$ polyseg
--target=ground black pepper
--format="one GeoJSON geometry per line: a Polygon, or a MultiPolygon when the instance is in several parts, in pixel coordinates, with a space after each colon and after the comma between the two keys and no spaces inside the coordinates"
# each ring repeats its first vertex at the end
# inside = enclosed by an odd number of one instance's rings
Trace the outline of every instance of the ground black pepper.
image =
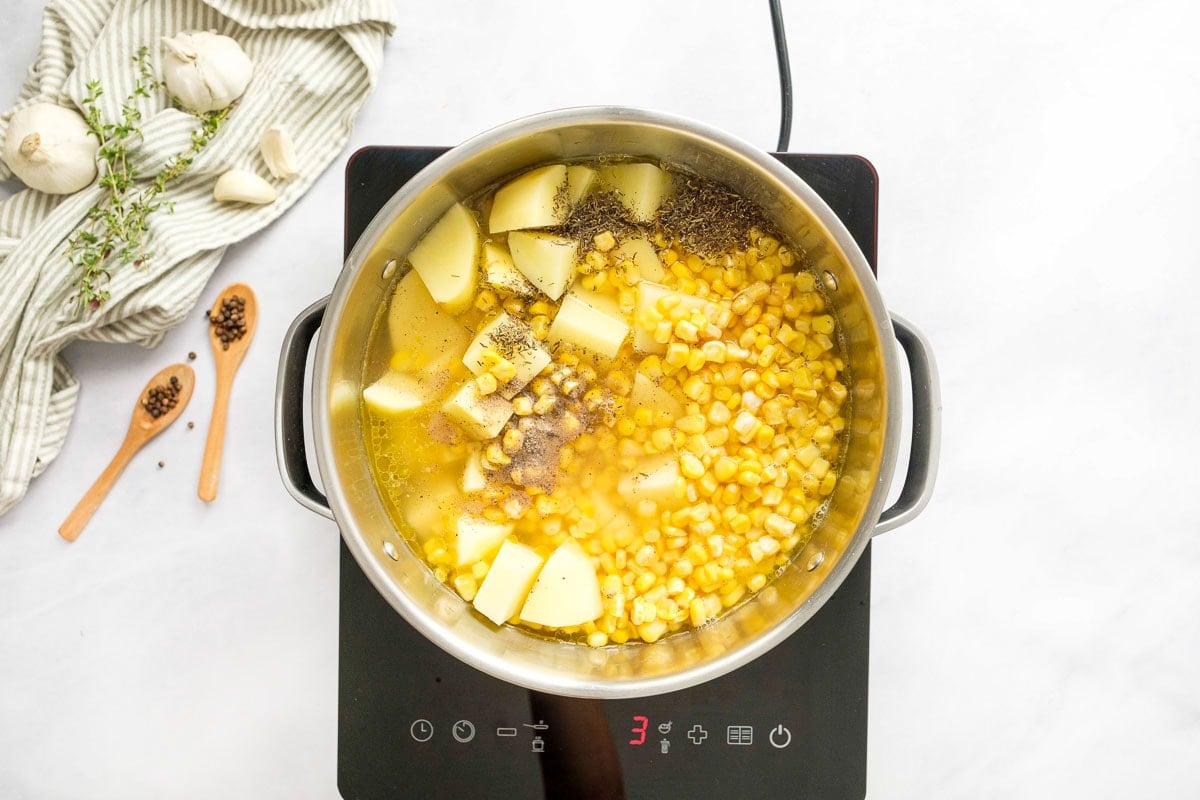
{"type": "Polygon", "coordinates": [[[246,327],[244,314],[245,310],[245,299],[235,294],[223,300],[219,311],[214,316],[211,312],[207,314],[213,335],[217,336],[223,350],[228,350],[230,344],[240,339],[245,335],[246,327]]]}
{"type": "Polygon", "coordinates": [[[179,395],[182,387],[177,376],[172,376],[168,383],[155,385],[148,390],[146,396],[142,401],[142,406],[153,418],[157,418],[165,414],[177,405],[179,395]]]}

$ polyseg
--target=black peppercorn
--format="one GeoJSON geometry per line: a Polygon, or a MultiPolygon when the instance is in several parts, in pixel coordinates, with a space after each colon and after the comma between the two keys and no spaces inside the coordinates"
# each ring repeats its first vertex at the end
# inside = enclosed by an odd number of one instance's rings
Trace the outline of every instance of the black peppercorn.
{"type": "Polygon", "coordinates": [[[232,342],[242,338],[246,332],[246,326],[244,317],[245,299],[237,295],[233,295],[222,301],[219,311],[215,314],[208,313],[210,326],[213,333],[221,343],[222,349],[227,350],[232,342]]]}

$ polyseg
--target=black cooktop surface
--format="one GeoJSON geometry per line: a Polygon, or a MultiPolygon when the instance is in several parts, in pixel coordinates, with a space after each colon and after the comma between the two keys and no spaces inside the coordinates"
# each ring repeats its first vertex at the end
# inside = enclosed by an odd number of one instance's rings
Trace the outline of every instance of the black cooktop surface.
{"type": "MultiPolygon", "coordinates": [[[[343,543],[341,548],[339,682],[338,787],[345,800],[493,798],[679,798],[686,800],[761,798],[810,798],[860,800],[865,796],[871,547],[837,592],[806,625],[770,652],[732,673],[686,690],[642,699],[601,701],[559,697],[530,691],[487,676],[441,651],[408,625],[372,587],[343,543]]],[[[876,260],[877,177],[869,163],[857,157],[780,154],[779,159],[809,183],[841,217],[874,269],[876,260]]],[[[346,173],[346,253],[376,213],[403,183],[444,151],[440,148],[370,148],[357,152],[346,173]]]]}

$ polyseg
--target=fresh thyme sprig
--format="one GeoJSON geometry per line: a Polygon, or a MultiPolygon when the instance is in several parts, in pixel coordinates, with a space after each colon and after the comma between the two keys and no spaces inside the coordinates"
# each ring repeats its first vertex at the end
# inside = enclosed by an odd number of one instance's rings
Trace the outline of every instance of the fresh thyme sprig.
{"type": "Polygon", "coordinates": [[[122,105],[120,122],[105,122],[96,103],[104,92],[99,81],[87,83],[87,97],[83,100],[84,118],[91,132],[99,140],[100,186],[108,191],[98,203],[89,210],[81,226],[67,241],[67,256],[74,270],[78,284],[74,298],[80,306],[94,311],[110,298],[106,287],[114,267],[127,264],[142,268],[153,255],[144,248],[149,216],[161,209],[173,213],[173,203],[164,197],[168,185],[186,172],[196,157],[214,137],[229,114],[230,107],[199,115],[200,127],[193,132],[189,148],[168,160],[161,170],[138,190],[134,191],[138,176],[128,151],[141,140],[141,113],[136,104],[139,98],[147,98],[163,85],[154,74],[147,47],[143,46],[132,59],[138,71],[138,77],[130,94],[122,105]]]}

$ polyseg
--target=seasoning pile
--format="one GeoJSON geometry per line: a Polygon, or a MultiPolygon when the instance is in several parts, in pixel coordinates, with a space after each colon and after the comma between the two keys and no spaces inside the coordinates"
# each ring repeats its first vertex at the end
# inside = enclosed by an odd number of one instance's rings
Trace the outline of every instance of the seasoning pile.
{"type": "Polygon", "coordinates": [[[228,350],[231,343],[243,338],[246,332],[245,309],[245,299],[239,295],[235,294],[223,300],[218,313],[214,315],[211,311],[206,312],[211,326],[213,335],[220,341],[223,350],[228,350]]]}
{"type": "Polygon", "coordinates": [[[143,408],[154,418],[158,418],[172,409],[177,405],[179,396],[182,388],[178,377],[171,375],[169,382],[152,386],[147,392],[142,402],[143,408]]]}

